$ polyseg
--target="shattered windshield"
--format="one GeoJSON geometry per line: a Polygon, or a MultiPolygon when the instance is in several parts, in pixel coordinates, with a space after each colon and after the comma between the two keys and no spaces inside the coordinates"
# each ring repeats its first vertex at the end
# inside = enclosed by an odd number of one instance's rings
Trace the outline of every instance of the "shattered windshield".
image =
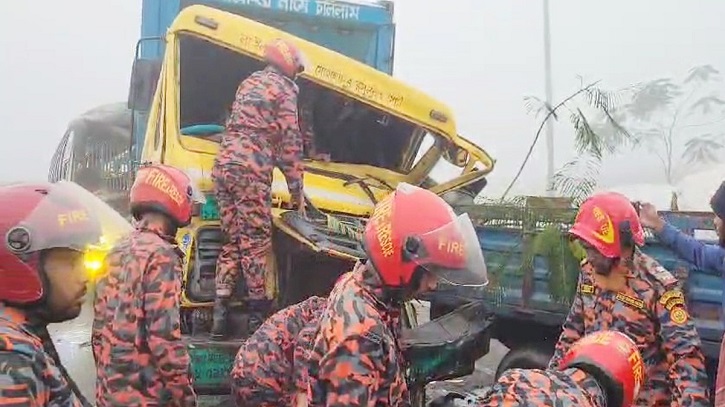
{"type": "Polygon", "coordinates": [[[428,166],[428,163],[422,162],[423,158],[429,155],[437,158],[426,178],[425,183],[429,185],[435,185],[444,183],[452,180],[462,175],[464,168],[457,166],[446,159],[436,146],[436,141],[441,140],[437,143],[442,144],[442,139],[438,136],[426,131],[416,153],[413,163],[413,169],[419,165],[428,166]]]}

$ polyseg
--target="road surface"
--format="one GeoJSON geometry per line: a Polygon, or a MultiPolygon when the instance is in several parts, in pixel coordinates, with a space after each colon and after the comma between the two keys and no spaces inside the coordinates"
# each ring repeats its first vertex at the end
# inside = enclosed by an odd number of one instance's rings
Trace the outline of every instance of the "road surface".
{"type": "MultiPolygon", "coordinates": [[[[49,329],[62,360],[69,372],[84,394],[90,400],[94,400],[95,371],[90,342],[90,333],[92,322],[92,305],[88,302],[77,319],[65,323],[50,325],[49,329]]],[[[476,371],[472,375],[459,379],[429,384],[429,395],[434,396],[440,394],[440,390],[443,386],[447,389],[453,388],[463,391],[467,391],[491,384],[498,363],[508,349],[496,341],[492,341],[490,353],[476,363],[476,371]]],[[[428,320],[428,311],[427,304],[418,304],[419,320],[422,323],[428,320]]]]}

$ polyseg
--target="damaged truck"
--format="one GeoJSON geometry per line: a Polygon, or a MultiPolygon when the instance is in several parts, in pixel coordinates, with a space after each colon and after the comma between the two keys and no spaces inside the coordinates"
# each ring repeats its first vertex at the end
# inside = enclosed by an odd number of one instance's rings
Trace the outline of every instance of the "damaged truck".
{"type": "MultiPolygon", "coordinates": [[[[310,66],[299,80],[301,110],[308,112],[313,125],[317,150],[331,155],[330,163],[306,160],[305,191],[310,201],[306,220],[293,211],[283,175],[275,169],[273,187],[273,241],[266,275],[267,289],[275,310],[313,295],[324,295],[338,277],[364,255],[358,239],[375,204],[402,182],[420,185],[435,192],[450,202],[471,201],[486,184],[486,176],[493,170],[494,160],[482,149],[458,134],[454,115],[445,104],[391,77],[393,36],[392,5],[387,2],[354,3],[312,0],[298,3],[294,14],[284,1],[203,2],[214,7],[176,2],[144,1],[144,18],[156,19],[162,38],[142,38],[134,63],[128,105],[131,132],[126,150],[96,150],[115,165],[102,165],[101,180],[124,179],[126,189],[131,185],[135,166],[142,162],[161,162],[178,167],[190,174],[201,190],[206,192],[206,203],[197,207],[191,225],[179,231],[178,243],[185,255],[182,303],[182,329],[190,351],[197,390],[202,396],[229,395],[229,370],[236,351],[251,329],[248,325],[251,313],[266,314],[273,309],[253,309],[239,299],[230,312],[236,331],[229,340],[216,342],[209,339],[216,261],[222,242],[218,211],[212,191],[210,173],[223,124],[219,119],[232,103],[238,82],[262,66],[262,44],[277,37],[294,42],[308,57],[310,66]]],[[[408,377],[418,406],[423,404],[425,383],[472,373],[475,360],[488,353],[490,316],[480,301],[419,327],[411,304],[406,304],[404,323],[408,328],[402,340],[411,364],[408,377]]],[[[50,170],[56,179],[77,177],[80,153],[73,156],[70,168],[50,170]]],[[[81,148],[66,142],[53,164],[68,162],[66,152],[81,148]]]]}

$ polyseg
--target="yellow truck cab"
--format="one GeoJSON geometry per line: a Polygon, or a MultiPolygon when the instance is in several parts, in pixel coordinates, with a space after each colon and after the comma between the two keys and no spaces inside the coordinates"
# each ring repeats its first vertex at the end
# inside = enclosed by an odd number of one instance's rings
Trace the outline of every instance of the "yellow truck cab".
{"type": "MultiPolygon", "coordinates": [[[[275,169],[273,185],[273,243],[267,275],[267,288],[279,308],[316,294],[325,295],[337,277],[350,269],[355,260],[363,256],[359,236],[375,204],[401,182],[422,185],[452,200],[471,199],[485,186],[485,176],[493,169],[494,161],[484,150],[458,135],[454,115],[445,104],[383,73],[345,56],[246,18],[197,4],[183,9],[171,26],[166,37],[167,45],[157,84],[143,87],[152,80],[140,63],[134,65],[131,97],[151,105],[141,161],[169,164],[186,171],[206,194],[207,202],[197,210],[191,225],[179,232],[178,241],[186,256],[183,292],[182,329],[185,334],[203,338],[210,328],[216,260],[222,239],[210,175],[225,114],[233,102],[238,84],[251,73],[264,67],[261,57],[264,43],[277,37],[296,43],[310,62],[308,68],[297,81],[300,88],[299,109],[308,113],[313,124],[317,151],[331,154],[331,162],[305,161],[304,191],[309,198],[307,219],[302,219],[291,208],[286,182],[280,171],[275,169]]],[[[213,361],[194,360],[197,386],[212,385],[220,380],[209,366],[219,366],[213,361]]],[[[252,312],[241,305],[238,312],[231,310],[232,326],[240,327],[237,337],[245,336],[245,313],[252,312]]],[[[244,290],[243,280],[238,291],[244,290]]]]}

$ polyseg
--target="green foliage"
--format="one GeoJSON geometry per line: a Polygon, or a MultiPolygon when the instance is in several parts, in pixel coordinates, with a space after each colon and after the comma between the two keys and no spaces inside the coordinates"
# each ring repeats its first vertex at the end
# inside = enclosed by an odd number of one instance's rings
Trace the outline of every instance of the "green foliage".
{"type": "Polygon", "coordinates": [[[563,196],[570,197],[578,205],[594,192],[596,187],[601,163],[601,160],[588,155],[584,155],[579,158],[566,164],[554,174],[553,186],[556,191],[563,196]]]}
{"type": "Polygon", "coordinates": [[[623,146],[635,144],[636,140],[621,123],[616,113],[628,89],[610,91],[597,87],[598,81],[584,86],[582,82],[581,88],[553,107],[533,96],[525,97],[524,102],[528,112],[537,115],[545,114],[528,153],[517,174],[503,195],[505,197],[518,179],[532,153],[546,122],[551,119],[557,120],[564,114],[568,114],[568,119],[574,131],[574,141],[579,158],[567,164],[554,175],[554,179],[549,180],[556,191],[577,201],[591,194],[596,184],[602,159],[606,156],[614,153],[623,146]]]}
{"type": "Polygon", "coordinates": [[[572,252],[568,243],[569,238],[557,228],[550,227],[543,230],[536,238],[533,243],[536,253],[546,259],[549,272],[549,278],[548,283],[549,291],[553,301],[561,303],[570,303],[576,290],[577,278],[579,271],[579,263],[572,252]]]}
{"type": "Polygon", "coordinates": [[[575,291],[580,262],[584,255],[582,247],[577,243],[570,242],[566,232],[573,221],[576,211],[567,201],[560,198],[514,197],[503,201],[499,199],[486,199],[483,204],[457,208],[460,212],[467,212],[477,227],[489,227],[504,228],[515,231],[520,231],[520,238],[515,241],[515,245],[504,251],[486,253],[490,284],[484,291],[487,299],[497,304],[503,301],[503,291],[506,280],[518,280],[533,277],[534,261],[537,256],[544,258],[547,264],[549,292],[553,301],[563,304],[569,304],[575,291]]]}

